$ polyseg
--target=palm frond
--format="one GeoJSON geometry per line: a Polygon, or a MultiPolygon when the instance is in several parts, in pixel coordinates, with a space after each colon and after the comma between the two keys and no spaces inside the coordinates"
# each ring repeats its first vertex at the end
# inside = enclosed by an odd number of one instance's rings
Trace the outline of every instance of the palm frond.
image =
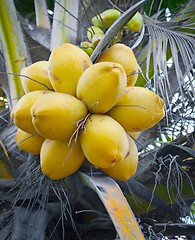
{"type": "Polygon", "coordinates": [[[47,29],[47,30],[51,30],[50,22],[49,19],[47,11],[47,7],[46,2],[45,0],[37,1],[39,0],[34,0],[36,15],[36,23],[37,27],[39,27],[47,29]]]}
{"type": "MultiPolygon", "coordinates": [[[[124,185],[126,184],[135,195],[139,197],[145,201],[149,203],[149,205],[147,209],[147,211],[150,207],[152,205],[159,209],[160,211],[165,212],[171,216],[172,218],[172,219],[176,220],[179,218],[176,212],[167,204],[159,197],[152,191],[146,187],[146,186],[139,182],[134,179],[135,178],[130,178],[124,185]]],[[[123,184],[122,182],[121,185],[123,184]]]]}
{"type": "Polygon", "coordinates": [[[50,49],[52,50],[56,47],[61,45],[64,43],[68,42],[74,44],[76,44],[77,32],[77,23],[79,2],[78,0],[70,1],[60,0],[55,2],[54,10],[53,23],[51,37],[51,44],[50,49]]]}
{"type": "MultiPolygon", "coordinates": [[[[26,46],[24,41],[22,32],[20,26],[18,22],[16,11],[13,1],[3,1],[0,5],[0,38],[2,45],[2,49],[5,61],[7,72],[20,73],[21,69],[26,66],[27,61],[29,61],[26,46]]],[[[19,76],[8,76],[8,81],[11,98],[13,99],[24,94],[24,92],[20,80],[19,76]]],[[[15,104],[16,100],[9,105],[15,104]]]]}
{"type": "MultiPolygon", "coordinates": [[[[146,77],[149,83],[153,77],[154,84],[152,87],[169,103],[170,99],[168,96],[171,91],[172,93],[171,84],[171,80],[168,73],[167,61],[171,58],[174,65],[177,79],[178,86],[182,95],[183,95],[182,86],[186,85],[185,77],[189,75],[191,69],[192,71],[195,60],[195,41],[191,33],[184,32],[180,31],[181,27],[189,26],[189,24],[185,25],[185,21],[179,22],[177,26],[175,22],[162,22],[156,19],[145,16],[144,19],[145,24],[148,31],[149,39],[146,51],[147,51],[147,57],[145,58],[146,64],[146,77]],[[149,76],[151,61],[152,63],[153,72],[152,76],[149,76]],[[181,61],[179,61],[179,53],[181,56],[181,61]],[[184,66],[184,70],[182,71],[181,65],[184,66]]],[[[194,87],[191,83],[191,90],[194,95],[194,87]]],[[[172,95],[173,98],[174,91],[172,95]]]]}
{"type": "Polygon", "coordinates": [[[120,188],[113,179],[110,178],[101,174],[90,176],[81,172],[79,173],[82,179],[84,183],[90,187],[95,191],[96,191],[108,212],[119,235],[121,239],[144,239],[144,238],[137,222],[132,211],[125,198],[120,188]]]}

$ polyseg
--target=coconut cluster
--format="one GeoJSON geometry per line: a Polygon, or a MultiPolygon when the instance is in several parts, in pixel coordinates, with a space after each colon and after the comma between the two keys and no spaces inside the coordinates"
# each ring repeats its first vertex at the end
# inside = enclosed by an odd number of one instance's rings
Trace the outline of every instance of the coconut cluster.
{"type": "MultiPolygon", "coordinates": [[[[86,53],[90,56],[92,56],[91,55],[98,44],[103,37],[105,33],[117,19],[121,16],[121,12],[115,9],[108,9],[103,12],[95,16],[91,19],[91,21],[93,25],[88,28],[87,31],[87,35],[88,41],[85,41],[81,42],[81,46],[86,53]]],[[[122,38],[125,31],[138,32],[142,29],[143,23],[143,18],[142,16],[138,11],[131,19],[123,28],[114,38],[112,44],[119,42],[122,38]]]]}
{"type": "Polygon", "coordinates": [[[52,52],[48,61],[43,61],[37,62],[21,70],[21,82],[26,94],[19,100],[12,110],[11,115],[15,124],[18,128],[16,135],[16,141],[19,148],[33,154],[40,154],[40,162],[43,173],[52,179],[57,180],[68,176],[77,171],[86,159],[103,172],[112,177],[122,180],[126,180],[131,176],[135,174],[138,161],[138,152],[134,140],[129,135],[136,137],[142,131],[153,126],[163,118],[164,114],[164,103],[162,99],[151,91],[141,87],[134,87],[137,77],[138,66],[136,59],[131,49],[123,44],[116,44],[104,52],[95,64],[92,63],[88,55],[80,48],[72,44],[67,43],[59,47],[56,47],[52,52]]]}

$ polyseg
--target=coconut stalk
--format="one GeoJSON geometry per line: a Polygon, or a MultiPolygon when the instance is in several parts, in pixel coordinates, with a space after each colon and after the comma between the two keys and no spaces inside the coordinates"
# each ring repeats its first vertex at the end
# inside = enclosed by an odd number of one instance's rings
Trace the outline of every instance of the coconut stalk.
{"type": "Polygon", "coordinates": [[[145,240],[134,215],[129,205],[120,188],[116,182],[112,179],[102,174],[95,176],[90,176],[80,172],[80,176],[85,185],[90,187],[97,193],[105,207],[114,225],[119,236],[121,240],[130,239],[134,239],[145,240]]]}
{"type": "Polygon", "coordinates": [[[43,28],[49,30],[50,32],[51,28],[51,27],[47,11],[47,7],[46,2],[45,0],[34,0],[36,16],[36,23],[37,27],[43,28]]]}
{"type": "Polygon", "coordinates": [[[12,0],[0,0],[0,34],[1,46],[3,53],[7,71],[8,73],[8,82],[11,99],[11,107],[15,105],[18,97],[22,96],[24,93],[20,80],[20,77],[16,74],[20,74],[22,68],[26,67],[28,58],[27,50],[25,44],[22,32],[18,21],[14,4],[12,0]]]}
{"type": "Polygon", "coordinates": [[[50,49],[51,51],[56,47],[61,45],[65,43],[69,43],[76,44],[77,34],[77,21],[78,17],[79,1],[77,0],[58,0],[60,1],[55,1],[54,10],[53,22],[51,36],[51,42],[50,49]]]}

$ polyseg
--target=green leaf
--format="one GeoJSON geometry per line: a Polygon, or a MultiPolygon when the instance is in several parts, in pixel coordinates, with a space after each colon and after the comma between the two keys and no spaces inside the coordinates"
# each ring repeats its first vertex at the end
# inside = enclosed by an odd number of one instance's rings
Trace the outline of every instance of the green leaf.
{"type": "MultiPolygon", "coordinates": [[[[12,0],[1,0],[0,7],[0,39],[2,43],[2,49],[5,61],[7,72],[11,73],[20,74],[21,68],[26,67],[27,57],[28,57],[26,48],[21,30],[19,24],[16,14],[15,7],[12,0]]],[[[9,89],[10,89],[11,99],[14,99],[24,94],[22,86],[20,81],[20,77],[15,75],[8,75],[9,89]]],[[[16,99],[13,103],[13,106],[16,102],[16,99]]]]}
{"type": "Polygon", "coordinates": [[[25,18],[26,17],[32,14],[34,14],[35,10],[34,4],[34,0],[27,0],[29,1],[23,0],[14,0],[14,3],[18,12],[19,12],[21,16],[25,18]]]}
{"type": "Polygon", "coordinates": [[[191,206],[191,210],[194,215],[195,212],[195,202],[193,202],[191,206]]]}
{"type": "Polygon", "coordinates": [[[168,142],[171,142],[172,140],[168,135],[166,138],[168,142]]]}

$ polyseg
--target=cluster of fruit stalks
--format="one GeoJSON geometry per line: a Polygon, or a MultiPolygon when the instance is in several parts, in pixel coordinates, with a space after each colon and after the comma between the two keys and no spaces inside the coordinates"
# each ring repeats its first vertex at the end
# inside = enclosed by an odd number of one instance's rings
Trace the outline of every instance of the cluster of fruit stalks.
{"type": "MultiPolygon", "coordinates": [[[[98,44],[104,35],[104,34],[111,25],[119,18],[121,14],[119,10],[113,9],[109,9],[92,18],[91,21],[93,24],[93,26],[89,27],[87,31],[87,37],[89,41],[81,42],[81,46],[88,55],[91,56],[91,55],[98,44]]],[[[133,32],[137,32],[141,30],[143,25],[143,20],[142,16],[138,11],[134,16],[126,25],[115,38],[113,42],[114,45],[116,42],[121,40],[123,35],[124,30],[128,29],[133,32]]]]}
{"type": "Polygon", "coordinates": [[[122,44],[116,44],[106,50],[100,57],[97,62],[93,64],[85,51],[78,47],[72,44],[67,43],[59,47],[56,47],[52,52],[48,61],[43,61],[37,62],[21,70],[21,79],[22,85],[26,94],[19,100],[12,110],[11,115],[15,124],[18,128],[16,135],[16,141],[19,148],[33,154],[40,154],[40,161],[42,172],[49,177],[56,180],[70,175],[77,171],[86,159],[103,172],[114,178],[122,180],[126,180],[131,176],[135,174],[138,161],[138,152],[134,141],[132,137],[136,135],[141,131],[151,127],[161,120],[164,115],[164,103],[162,99],[151,91],[142,87],[134,87],[137,79],[138,65],[132,49],[122,44]]]}

